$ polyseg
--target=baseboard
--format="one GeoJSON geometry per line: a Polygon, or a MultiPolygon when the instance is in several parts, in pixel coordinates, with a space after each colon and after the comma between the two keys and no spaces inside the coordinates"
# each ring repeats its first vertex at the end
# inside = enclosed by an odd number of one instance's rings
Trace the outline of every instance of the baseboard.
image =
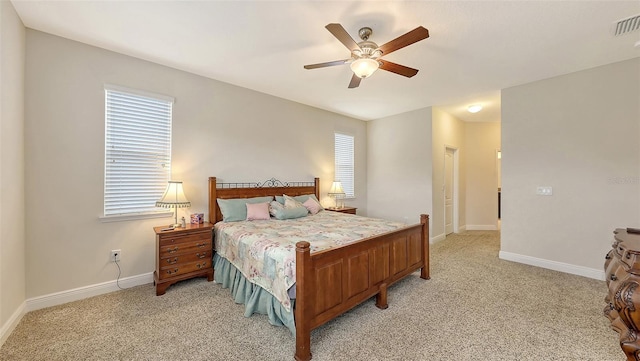
{"type": "Polygon", "coordinates": [[[433,244],[442,241],[446,239],[446,235],[443,233],[439,235],[431,238],[430,240],[430,244],[433,244]]]}
{"type": "Polygon", "coordinates": [[[26,302],[26,310],[27,312],[58,305],[91,297],[112,292],[119,290],[118,283],[122,289],[146,284],[153,282],[153,273],[146,273],[140,275],[123,278],[116,283],[116,280],[106,282],[55,293],[28,299],[26,302]]]}
{"type": "Polygon", "coordinates": [[[503,251],[499,251],[499,258],[504,260],[516,262],[562,272],[600,280],[605,280],[605,275],[604,271],[596,269],[554,261],[532,257],[503,251]]]}
{"type": "Polygon", "coordinates": [[[461,226],[458,228],[458,232],[455,233],[460,233],[465,231],[467,230],[467,226],[466,225],[462,225],[464,226],[461,226]]]}
{"type": "Polygon", "coordinates": [[[495,225],[466,225],[466,230],[471,230],[490,231],[497,230],[497,226],[495,225]]]}
{"type": "Polygon", "coordinates": [[[26,300],[16,310],[7,321],[0,329],[0,347],[1,347],[18,324],[26,312],[26,300]]]}

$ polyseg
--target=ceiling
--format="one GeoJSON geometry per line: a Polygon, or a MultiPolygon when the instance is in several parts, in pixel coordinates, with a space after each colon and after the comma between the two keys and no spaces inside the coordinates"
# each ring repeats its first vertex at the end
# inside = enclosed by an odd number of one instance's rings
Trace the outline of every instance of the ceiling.
{"type": "Polygon", "coordinates": [[[640,31],[613,37],[612,22],[640,13],[640,1],[319,1],[65,1],[11,0],[26,27],[49,33],[305,104],[364,120],[376,119],[430,106],[437,106],[465,121],[500,121],[500,89],[640,56],[640,47],[633,47],[640,38],[640,31]],[[390,54],[384,59],[420,70],[412,79],[381,70],[361,82],[360,88],[347,89],[352,74],[348,65],[310,70],[303,69],[303,65],[349,58],[349,51],[323,27],[330,23],[339,23],[358,41],[358,30],[365,25],[373,29],[371,40],[381,45],[421,25],[429,30],[431,37],[390,54]],[[466,113],[466,107],[473,103],[483,104],[485,109],[476,114],[466,113]]]}

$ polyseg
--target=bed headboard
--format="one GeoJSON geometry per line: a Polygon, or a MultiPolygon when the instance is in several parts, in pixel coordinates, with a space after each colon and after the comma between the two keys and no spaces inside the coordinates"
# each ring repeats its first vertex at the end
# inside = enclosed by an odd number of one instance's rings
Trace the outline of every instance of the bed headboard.
{"type": "Polygon", "coordinates": [[[314,178],[314,181],[306,182],[282,182],[274,178],[268,180],[261,183],[227,183],[217,182],[216,177],[209,177],[209,221],[213,224],[222,220],[222,215],[217,203],[216,199],[249,198],[267,196],[281,196],[284,194],[295,196],[309,194],[315,194],[316,198],[320,199],[319,190],[319,178],[314,178]]]}

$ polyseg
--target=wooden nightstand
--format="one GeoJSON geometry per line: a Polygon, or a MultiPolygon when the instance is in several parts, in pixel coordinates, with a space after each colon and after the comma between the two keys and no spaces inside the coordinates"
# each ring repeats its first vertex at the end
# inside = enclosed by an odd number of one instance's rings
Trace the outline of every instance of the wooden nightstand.
{"type": "Polygon", "coordinates": [[[153,227],[156,234],[156,269],[154,273],[154,283],[156,287],[156,295],[163,295],[168,287],[176,282],[196,277],[207,277],[209,282],[213,280],[212,254],[212,233],[213,225],[209,223],[202,224],[189,224],[184,228],[177,228],[167,231],[161,231],[168,226],[153,227]]]}
{"type": "Polygon", "coordinates": [[[343,213],[354,214],[355,216],[357,208],[353,207],[348,207],[346,206],[341,208],[337,208],[331,207],[325,208],[325,210],[343,213]]]}

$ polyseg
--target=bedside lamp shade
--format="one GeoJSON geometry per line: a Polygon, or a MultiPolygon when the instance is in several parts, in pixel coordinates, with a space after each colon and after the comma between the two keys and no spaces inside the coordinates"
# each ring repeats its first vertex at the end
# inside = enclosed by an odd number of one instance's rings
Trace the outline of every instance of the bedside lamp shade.
{"type": "Polygon", "coordinates": [[[344,196],[345,194],[340,181],[334,181],[328,193],[328,195],[334,197],[335,203],[335,208],[338,208],[338,204],[337,201],[338,197],[344,196]]]}
{"type": "Polygon", "coordinates": [[[175,222],[172,227],[179,227],[177,220],[177,208],[186,208],[191,206],[191,203],[187,199],[184,193],[182,183],[181,181],[169,181],[167,188],[164,193],[161,199],[156,202],[156,207],[169,208],[175,208],[175,222]]]}

